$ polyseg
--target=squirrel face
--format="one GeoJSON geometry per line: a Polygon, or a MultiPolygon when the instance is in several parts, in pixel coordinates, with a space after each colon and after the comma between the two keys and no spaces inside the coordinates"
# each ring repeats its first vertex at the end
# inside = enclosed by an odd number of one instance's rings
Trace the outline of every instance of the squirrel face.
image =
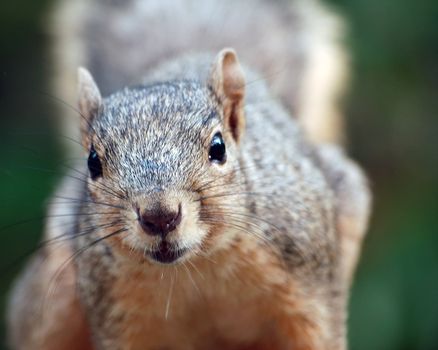
{"type": "Polygon", "coordinates": [[[239,143],[244,127],[243,105],[244,89],[244,77],[235,52],[225,48],[216,58],[208,81],[174,81],[124,89],[102,100],[100,93],[90,74],[84,69],[79,69],[79,106],[83,121],[81,125],[83,144],[89,152],[88,165],[89,172],[88,189],[91,210],[105,212],[93,218],[95,227],[101,227],[98,232],[102,239],[118,229],[121,233],[107,238],[117,250],[132,256],[133,252],[141,258],[160,263],[171,263],[188,258],[196,254],[205,255],[216,249],[226,246],[235,233],[226,226],[221,214],[226,205],[223,193],[226,188],[236,191],[242,186],[239,175],[239,143]]]}

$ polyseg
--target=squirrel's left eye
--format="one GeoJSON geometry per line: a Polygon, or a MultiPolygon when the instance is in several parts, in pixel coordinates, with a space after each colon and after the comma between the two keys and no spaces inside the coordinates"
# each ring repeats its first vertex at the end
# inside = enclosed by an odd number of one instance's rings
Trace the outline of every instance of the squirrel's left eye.
{"type": "Polygon", "coordinates": [[[209,160],[212,162],[220,163],[221,164],[225,163],[226,159],[226,150],[224,141],[220,132],[219,132],[214,135],[210,144],[209,155],[209,160]]]}
{"type": "Polygon", "coordinates": [[[88,159],[88,168],[90,172],[90,175],[93,180],[95,180],[99,177],[102,176],[102,165],[98,155],[92,144],[90,151],[90,153],[88,159]]]}

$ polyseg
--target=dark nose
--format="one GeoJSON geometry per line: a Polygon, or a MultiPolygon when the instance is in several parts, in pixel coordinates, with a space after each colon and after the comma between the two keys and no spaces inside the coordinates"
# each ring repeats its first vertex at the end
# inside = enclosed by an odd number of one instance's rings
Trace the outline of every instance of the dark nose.
{"type": "Polygon", "coordinates": [[[181,221],[181,206],[180,204],[177,211],[167,211],[161,210],[145,211],[139,215],[139,221],[141,226],[145,232],[151,235],[159,235],[165,238],[169,232],[174,231],[181,221]]]}

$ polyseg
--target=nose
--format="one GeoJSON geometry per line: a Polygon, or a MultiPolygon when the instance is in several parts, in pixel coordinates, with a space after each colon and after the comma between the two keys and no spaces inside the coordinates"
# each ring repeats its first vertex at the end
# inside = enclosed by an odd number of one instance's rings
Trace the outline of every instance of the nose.
{"type": "Polygon", "coordinates": [[[172,211],[160,209],[161,210],[146,210],[139,215],[139,221],[142,228],[146,233],[154,236],[159,234],[163,239],[180,224],[181,220],[181,205],[179,205],[177,211],[172,211]]]}

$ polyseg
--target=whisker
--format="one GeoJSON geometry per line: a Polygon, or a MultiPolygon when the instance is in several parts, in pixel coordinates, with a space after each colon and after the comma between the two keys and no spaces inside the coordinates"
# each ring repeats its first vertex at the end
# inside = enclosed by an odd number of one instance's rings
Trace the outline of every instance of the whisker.
{"type": "MultiPolygon", "coordinates": [[[[193,189],[194,192],[198,192],[209,190],[216,187],[224,185],[222,183],[214,184],[214,183],[228,176],[235,175],[238,171],[242,171],[242,172],[256,168],[264,164],[269,165],[271,164],[267,162],[260,164],[261,163],[242,166],[240,164],[234,167],[228,172],[220,175],[213,178],[193,189]],[[210,184],[214,185],[209,186],[210,184]]],[[[250,179],[244,179],[227,185],[227,187],[231,187],[247,185],[258,185],[257,181],[262,180],[267,180],[264,175],[260,175],[260,177],[253,177],[250,179]]],[[[284,178],[284,174],[279,173],[270,176],[269,181],[274,177],[284,178]]]]}
{"type": "Polygon", "coordinates": [[[185,262],[182,262],[182,264],[192,284],[197,291],[200,296],[201,296],[201,293],[199,288],[195,281],[196,280],[194,280],[189,268],[187,266],[185,262]]]}
{"type": "Polygon", "coordinates": [[[201,278],[201,279],[205,280],[205,277],[204,276],[197,267],[192,261],[188,260],[187,262],[190,264],[199,275],[201,278]]]}
{"type": "Polygon", "coordinates": [[[107,224],[97,225],[92,227],[88,227],[81,231],[73,233],[68,232],[49,239],[40,241],[36,246],[28,250],[24,253],[17,257],[6,265],[2,267],[0,271],[0,275],[3,275],[13,268],[15,266],[22,262],[29,257],[39,251],[53,244],[64,242],[71,240],[77,237],[83,236],[92,232],[98,229],[107,228],[111,227],[117,224],[122,222],[122,220],[118,220],[107,224]]]}
{"type": "Polygon", "coordinates": [[[69,108],[75,112],[85,121],[87,125],[93,132],[99,140],[99,141],[103,143],[102,140],[88,119],[76,108],[67,102],[60,98],[47,92],[43,91],[38,91],[40,94],[50,98],[55,101],[69,108]]]}
{"type": "MultiPolygon", "coordinates": [[[[108,203],[91,200],[87,200],[78,198],[73,198],[55,195],[51,197],[53,198],[66,200],[71,202],[65,202],[68,203],[72,202],[83,203],[89,203],[94,204],[111,207],[111,208],[115,208],[124,210],[128,209],[125,207],[120,205],[116,205],[108,203]]],[[[60,202],[53,202],[53,201],[49,203],[60,204],[60,202]]]]}
{"type": "Polygon", "coordinates": [[[63,242],[77,238],[85,235],[91,232],[98,230],[112,227],[118,224],[123,222],[121,218],[109,223],[90,226],[84,228],[78,232],[68,232],[40,242],[40,243],[37,247],[38,249],[54,244],[63,242]],[[67,237],[69,239],[60,239],[67,237]]]}
{"type": "Polygon", "coordinates": [[[116,235],[127,231],[127,229],[123,227],[123,228],[117,230],[113,232],[102,237],[100,237],[93,241],[89,244],[79,249],[63,262],[52,277],[49,282],[48,292],[46,296],[43,301],[42,305],[41,316],[43,316],[45,307],[46,309],[47,300],[51,298],[51,297],[56,291],[56,284],[54,287],[53,283],[56,283],[60,276],[67,266],[79,256],[87,250],[91,248],[97,244],[107,239],[116,235]]]}
{"type": "MultiPolygon", "coordinates": [[[[107,193],[111,194],[120,199],[124,201],[125,197],[121,195],[107,185],[103,183],[100,183],[98,187],[96,183],[90,183],[93,185],[97,188],[100,189],[106,190],[107,193]]],[[[88,174],[82,172],[77,169],[67,165],[63,165],[64,168],[68,169],[77,173],[82,176],[83,176],[84,180],[88,178],[88,174]]],[[[84,182],[88,183],[86,180],[84,182]]]]}
{"type": "Polygon", "coordinates": [[[62,214],[58,214],[46,215],[38,217],[36,217],[9,224],[0,228],[0,233],[17,226],[22,225],[33,222],[43,220],[49,218],[68,217],[85,216],[102,215],[115,214],[115,212],[93,212],[89,213],[80,213],[62,214]]]}
{"type": "MultiPolygon", "coordinates": [[[[34,135],[43,136],[51,136],[52,134],[51,132],[43,131],[23,131],[17,132],[13,131],[15,132],[9,132],[9,135],[18,136],[36,136],[34,135]]],[[[83,145],[80,141],[79,141],[69,136],[59,133],[55,135],[61,137],[81,146],[82,149],[83,145]]]]}
{"type": "MultiPolygon", "coordinates": [[[[234,217],[242,217],[256,220],[262,222],[275,229],[278,233],[283,234],[284,232],[285,231],[281,229],[269,221],[256,215],[251,214],[238,211],[234,210],[232,211],[222,211],[216,212],[225,216],[234,217]]],[[[213,205],[211,206],[205,206],[206,208],[211,207],[217,209],[238,209],[238,207],[232,206],[225,206],[225,207],[221,205],[213,205]]],[[[251,222],[247,220],[243,221],[246,222],[250,223],[251,222]]],[[[205,212],[210,213],[210,209],[205,212]]]]}
{"type": "MultiPolygon", "coordinates": [[[[124,200],[125,198],[121,196],[111,189],[107,188],[104,186],[102,187],[95,183],[89,182],[84,178],[81,178],[70,174],[66,174],[63,176],[66,176],[83,183],[91,186],[104,192],[121,200],[124,200]]],[[[57,172],[53,170],[36,167],[30,166],[21,166],[22,168],[32,170],[40,171],[55,174],[57,174],[57,172]]]]}
{"type": "Polygon", "coordinates": [[[171,279],[168,296],[166,304],[165,313],[165,319],[168,320],[168,317],[170,309],[171,300],[173,291],[174,281],[173,275],[171,275],[171,279]]]}
{"type": "Polygon", "coordinates": [[[249,196],[262,196],[269,197],[278,198],[278,194],[269,193],[257,192],[248,191],[245,191],[241,192],[230,192],[215,194],[210,195],[206,196],[202,196],[194,200],[197,201],[202,201],[213,198],[217,198],[231,196],[229,197],[236,196],[244,196],[242,195],[249,196]]]}

